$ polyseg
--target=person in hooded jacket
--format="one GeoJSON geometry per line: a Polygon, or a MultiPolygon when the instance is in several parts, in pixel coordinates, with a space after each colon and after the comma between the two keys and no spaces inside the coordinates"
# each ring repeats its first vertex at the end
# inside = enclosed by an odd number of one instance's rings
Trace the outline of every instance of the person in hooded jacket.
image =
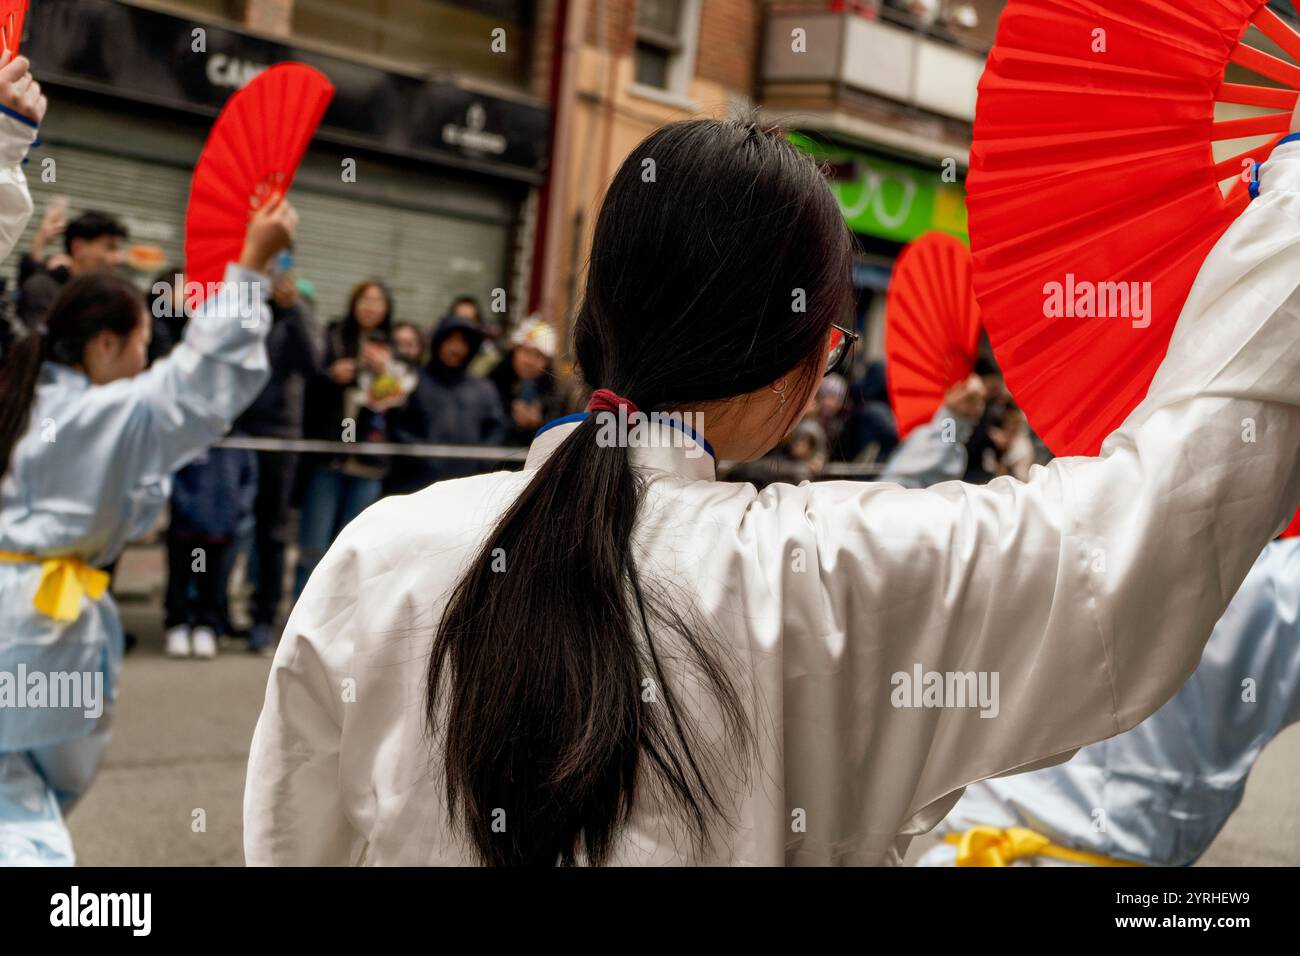
{"type": "MultiPolygon", "coordinates": [[[[291,271],[281,271],[275,276],[269,308],[273,324],[266,341],[272,376],[260,394],[235,422],[235,434],[263,438],[302,439],[307,386],[322,375],[320,347],[321,330],[291,271]]],[[[295,453],[278,451],[256,452],[257,489],[253,512],[255,521],[251,544],[256,560],[249,564],[255,586],[251,607],[252,627],[249,634],[249,649],[257,653],[269,649],[277,637],[276,626],[284,590],[285,557],[291,540],[292,493],[300,456],[295,453]]]]}
{"type": "MultiPolygon", "coordinates": [[[[404,405],[389,413],[388,423],[390,440],[403,443],[428,443],[470,445],[501,445],[507,431],[505,414],[493,382],[470,376],[468,367],[480,349],[485,335],[481,327],[470,319],[450,313],[441,319],[432,338],[430,360],[420,372],[418,384],[404,405]]],[[[387,494],[408,494],[437,481],[489,471],[492,466],[479,460],[402,457],[394,458],[384,487],[387,494]]]]}

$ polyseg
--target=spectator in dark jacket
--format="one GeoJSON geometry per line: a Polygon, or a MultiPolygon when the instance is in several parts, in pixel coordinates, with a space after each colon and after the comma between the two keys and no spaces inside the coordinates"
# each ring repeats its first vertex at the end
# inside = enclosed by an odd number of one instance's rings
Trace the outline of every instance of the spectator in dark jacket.
{"type": "MultiPolygon", "coordinates": [[[[234,433],[257,437],[293,439],[302,438],[306,383],[320,373],[314,319],[301,296],[294,276],[286,271],[275,278],[270,309],[273,324],[265,342],[272,376],[263,391],[235,423],[234,433]]],[[[254,541],[256,580],[253,601],[250,650],[263,651],[275,642],[275,627],[283,594],[284,558],[289,539],[291,498],[298,459],[294,453],[261,451],[257,453],[258,485],[254,511],[255,522],[254,541]]]]}
{"type": "Polygon", "coordinates": [[[224,625],[223,617],[226,551],[230,548],[242,517],[251,509],[257,488],[256,459],[251,451],[213,447],[176,474],[172,487],[170,525],[167,533],[168,577],[165,601],[166,652],[169,656],[211,658],[217,654],[216,640],[224,625]]]}
{"type": "MultiPolygon", "coordinates": [[[[390,413],[389,434],[397,442],[473,445],[500,445],[506,430],[505,416],[494,384],[468,375],[468,367],[481,345],[485,334],[474,321],[450,313],[441,320],[432,338],[430,360],[420,372],[418,385],[404,405],[390,413]]],[[[395,460],[384,490],[401,495],[420,489],[436,481],[480,473],[492,467],[476,459],[403,458],[395,460]]]]}
{"type": "Polygon", "coordinates": [[[67,196],[55,196],[46,204],[41,221],[31,238],[29,248],[20,257],[16,288],[20,290],[30,277],[48,271],[60,287],[68,281],[70,259],[61,244],[57,252],[51,255],[48,247],[58,237],[62,235],[67,226],[67,196]]]}
{"type": "Polygon", "coordinates": [[[70,260],[67,277],[61,281],[58,274],[42,269],[35,272],[22,285],[19,292],[18,314],[28,326],[35,327],[42,325],[46,314],[68,279],[104,269],[116,269],[124,259],[124,243],[128,233],[125,228],[114,216],[94,211],[87,211],[70,222],[64,230],[64,244],[70,260]]]}
{"type": "Polygon", "coordinates": [[[850,410],[840,432],[838,443],[841,456],[848,461],[871,462],[888,460],[899,443],[895,418],[888,399],[886,374],[883,362],[876,361],[868,366],[862,379],[850,389],[850,410]]]}
{"type": "Polygon", "coordinates": [[[147,356],[150,364],[167,355],[180,342],[186,322],[184,278],[182,267],[170,266],[156,276],[150,286],[149,301],[151,317],[151,335],[148,347],[147,356]]]}
{"type": "Polygon", "coordinates": [[[496,388],[506,419],[506,433],[502,444],[513,446],[530,445],[538,427],[563,414],[563,401],[558,391],[552,366],[557,350],[557,337],[553,328],[539,317],[533,316],[522,322],[510,338],[510,349],[490,372],[488,378],[496,388]]]}

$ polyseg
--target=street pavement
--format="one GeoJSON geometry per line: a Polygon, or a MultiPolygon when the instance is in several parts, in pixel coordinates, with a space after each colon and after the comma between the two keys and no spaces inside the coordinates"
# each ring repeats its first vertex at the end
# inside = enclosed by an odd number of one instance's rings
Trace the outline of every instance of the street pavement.
{"type": "MultiPolygon", "coordinates": [[[[140,644],[126,659],[110,748],[98,779],[69,819],[79,863],[86,865],[169,866],[243,865],[241,808],[248,747],[262,702],[270,661],[246,652],[244,641],[229,642],[215,661],[174,660],[163,657],[160,597],[162,578],[161,550],[155,547],[128,550],[119,566],[116,585],[125,625],[140,638],[140,644]]],[[[1201,861],[1202,865],[1300,865],[1300,725],[1296,725],[1273,742],[1254,768],[1242,806],[1201,861]]],[[[915,840],[907,859],[913,860],[933,842],[931,836],[915,840]]]]}

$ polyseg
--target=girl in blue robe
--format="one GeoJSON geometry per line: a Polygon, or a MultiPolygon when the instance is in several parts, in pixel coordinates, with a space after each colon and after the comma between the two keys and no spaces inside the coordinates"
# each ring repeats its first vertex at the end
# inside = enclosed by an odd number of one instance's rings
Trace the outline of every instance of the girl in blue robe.
{"type": "MultiPolygon", "coordinates": [[[[271,284],[263,273],[273,256],[290,243],[296,215],[286,201],[278,199],[252,218],[241,255],[191,317],[179,347],[143,372],[151,322],[144,301],[132,285],[108,273],[74,277],[51,309],[43,329],[8,328],[0,358],[0,864],[72,864],[73,852],[63,816],[92,781],[106,746],[124,639],[104,568],[115,560],[129,540],[153,526],[168,500],[170,475],[220,438],[267,381],[268,367],[263,341],[271,323],[264,306],[271,284]]],[[[17,237],[32,207],[21,173],[16,122],[0,116],[0,238],[17,237]]]]}

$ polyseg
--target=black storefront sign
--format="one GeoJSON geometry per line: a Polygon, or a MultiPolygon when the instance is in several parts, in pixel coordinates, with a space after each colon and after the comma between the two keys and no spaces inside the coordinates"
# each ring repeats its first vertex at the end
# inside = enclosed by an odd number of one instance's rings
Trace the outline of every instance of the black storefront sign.
{"type": "Polygon", "coordinates": [[[236,89],[267,66],[292,59],[320,69],[337,88],[318,135],[323,139],[368,147],[392,154],[474,168],[526,181],[539,181],[545,172],[551,115],[545,108],[465,89],[457,85],[395,74],[364,64],[109,0],[42,0],[29,11],[23,51],[32,60],[34,73],[40,81],[91,90],[165,107],[214,115],[236,89]],[[203,52],[194,51],[197,29],[203,30],[203,52]]]}

